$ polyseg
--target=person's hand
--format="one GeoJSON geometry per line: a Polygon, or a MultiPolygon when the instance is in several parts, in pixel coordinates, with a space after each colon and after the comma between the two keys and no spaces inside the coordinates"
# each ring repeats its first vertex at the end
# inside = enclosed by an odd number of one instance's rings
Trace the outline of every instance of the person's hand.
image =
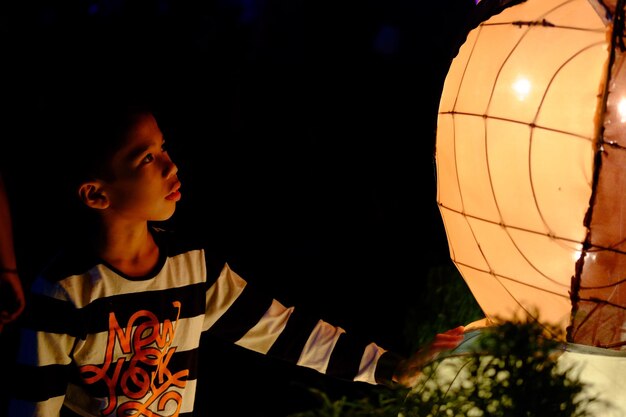
{"type": "Polygon", "coordinates": [[[0,270],[0,331],[1,333],[5,325],[14,321],[23,311],[25,307],[25,298],[20,278],[16,271],[10,271],[0,270]]]}
{"type": "Polygon", "coordinates": [[[434,360],[443,351],[456,348],[463,340],[464,326],[460,326],[441,333],[437,334],[432,341],[427,344],[411,355],[408,359],[401,362],[396,370],[394,377],[394,381],[399,383],[407,387],[413,387],[417,381],[423,367],[434,360]]]}

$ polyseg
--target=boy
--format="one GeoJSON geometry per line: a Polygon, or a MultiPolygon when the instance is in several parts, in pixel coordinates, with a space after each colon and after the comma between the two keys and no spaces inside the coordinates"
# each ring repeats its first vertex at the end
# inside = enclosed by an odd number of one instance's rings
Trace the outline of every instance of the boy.
{"type": "Polygon", "coordinates": [[[160,228],[155,224],[171,218],[182,195],[177,166],[170,157],[154,113],[142,106],[122,104],[99,97],[98,104],[80,103],[80,108],[71,113],[74,131],[65,134],[77,140],[74,160],[57,168],[66,170],[67,181],[85,210],[74,238],[33,283],[32,294],[24,319],[16,373],[21,380],[9,408],[10,417],[59,416],[63,407],[80,416],[191,416],[196,394],[198,353],[201,336],[208,333],[248,349],[344,379],[375,384],[410,384],[421,367],[441,351],[454,348],[463,338],[463,326],[435,336],[434,341],[405,361],[373,343],[361,343],[347,331],[318,319],[311,319],[294,307],[288,307],[256,290],[199,240],[160,228]]]}

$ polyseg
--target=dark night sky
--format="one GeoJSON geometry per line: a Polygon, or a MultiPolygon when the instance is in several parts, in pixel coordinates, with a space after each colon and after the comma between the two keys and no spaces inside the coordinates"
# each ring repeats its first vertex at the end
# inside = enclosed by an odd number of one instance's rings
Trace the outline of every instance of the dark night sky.
{"type": "MultiPolygon", "coordinates": [[[[420,281],[429,267],[449,262],[446,240],[436,203],[433,155],[438,101],[445,74],[475,3],[470,0],[425,1],[389,0],[350,1],[298,0],[207,0],[200,7],[188,1],[64,1],[55,6],[45,1],[3,6],[1,25],[5,60],[3,161],[14,208],[19,261],[25,270],[34,269],[55,243],[62,213],[55,201],[54,154],[41,152],[54,142],[54,132],[32,134],[51,97],[85,84],[123,76],[157,91],[163,106],[162,128],[169,141],[171,154],[179,166],[183,198],[173,221],[179,225],[203,228],[245,264],[244,278],[261,281],[278,299],[315,309],[330,322],[370,335],[381,344],[400,350],[403,346],[401,313],[420,291],[420,281]]],[[[254,371],[265,376],[262,364],[254,371]]],[[[223,383],[237,382],[231,375],[223,383]]]]}

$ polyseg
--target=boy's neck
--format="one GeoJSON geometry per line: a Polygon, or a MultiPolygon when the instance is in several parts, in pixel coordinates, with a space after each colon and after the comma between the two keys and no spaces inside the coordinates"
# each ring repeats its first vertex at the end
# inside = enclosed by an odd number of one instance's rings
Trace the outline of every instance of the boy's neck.
{"type": "Polygon", "coordinates": [[[107,228],[104,233],[100,233],[99,237],[95,243],[96,252],[102,259],[118,270],[129,276],[143,276],[151,272],[158,263],[159,255],[159,249],[147,225],[144,227],[130,228],[126,227],[122,228],[107,228]]]}

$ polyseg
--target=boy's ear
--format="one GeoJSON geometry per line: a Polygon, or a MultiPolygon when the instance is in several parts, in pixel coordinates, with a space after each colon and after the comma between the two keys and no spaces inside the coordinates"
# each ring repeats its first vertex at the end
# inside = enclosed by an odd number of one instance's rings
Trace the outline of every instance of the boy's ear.
{"type": "Polygon", "coordinates": [[[98,209],[106,209],[109,205],[109,200],[103,188],[102,184],[98,181],[89,181],[81,184],[78,190],[79,197],[82,202],[86,205],[91,208],[98,209]]]}

